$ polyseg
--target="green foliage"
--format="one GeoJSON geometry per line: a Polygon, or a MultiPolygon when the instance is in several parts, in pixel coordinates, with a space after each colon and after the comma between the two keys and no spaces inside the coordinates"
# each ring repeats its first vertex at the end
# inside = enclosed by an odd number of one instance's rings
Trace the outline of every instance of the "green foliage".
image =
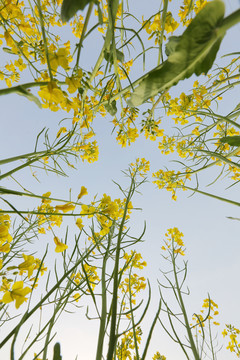
{"type": "MultiPolygon", "coordinates": [[[[106,61],[108,61],[113,64],[113,57],[112,50],[110,51],[105,50],[104,53],[104,57],[106,61]]],[[[124,62],[124,56],[123,52],[122,52],[117,49],[116,50],[116,56],[118,61],[123,62],[124,62]]]]}
{"type": "Polygon", "coordinates": [[[221,138],[220,141],[222,143],[226,143],[230,145],[231,146],[238,146],[236,147],[240,146],[240,136],[236,135],[234,136],[226,136],[221,138]]]}
{"type": "Polygon", "coordinates": [[[114,99],[112,102],[105,105],[106,110],[110,113],[110,115],[114,116],[117,112],[117,109],[116,102],[114,99]]]}
{"type": "Polygon", "coordinates": [[[174,52],[175,52],[176,48],[179,43],[181,37],[179,36],[173,36],[169,37],[169,38],[168,42],[165,47],[165,52],[168,57],[174,52]]]}
{"type": "Polygon", "coordinates": [[[214,0],[206,5],[192,21],[181,37],[176,42],[173,38],[167,46],[168,60],[150,72],[140,83],[131,96],[128,102],[129,106],[135,107],[142,104],[148,99],[170,88],[181,80],[188,78],[193,74],[199,75],[203,73],[206,74],[211,67],[215,58],[221,42],[225,34],[225,29],[221,29],[221,24],[224,17],[224,12],[225,8],[223,2],[219,0],[214,0]]]}
{"type": "Polygon", "coordinates": [[[63,22],[67,22],[76,14],[78,10],[84,10],[84,9],[88,4],[92,2],[92,0],[64,0],[62,4],[61,13],[61,18],[63,22]]]}

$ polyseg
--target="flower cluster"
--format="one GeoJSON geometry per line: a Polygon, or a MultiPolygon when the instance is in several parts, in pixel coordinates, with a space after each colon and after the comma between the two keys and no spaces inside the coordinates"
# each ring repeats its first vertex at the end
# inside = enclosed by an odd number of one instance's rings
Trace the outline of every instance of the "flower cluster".
{"type": "Polygon", "coordinates": [[[152,182],[157,185],[159,189],[166,188],[166,190],[172,192],[172,199],[175,200],[177,199],[176,194],[176,188],[180,188],[184,189],[185,182],[191,178],[191,176],[189,172],[184,173],[186,174],[181,174],[180,171],[176,172],[173,170],[169,171],[165,171],[161,169],[154,173],[153,174],[153,178],[157,179],[152,182]]]}
{"type": "MultiPolygon", "coordinates": [[[[132,330],[127,332],[121,337],[120,341],[118,341],[116,349],[116,355],[118,360],[132,360],[135,358],[132,352],[135,348],[134,337],[133,331],[132,330]]],[[[135,328],[135,335],[137,340],[137,344],[140,344],[141,342],[142,331],[140,327],[135,328]]]]}
{"type": "Polygon", "coordinates": [[[155,353],[152,359],[153,360],[166,360],[166,358],[163,354],[162,356],[159,352],[156,352],[156,355],[155,353]]]}
{"type": "Polygon", "coordinates": [[[38,212],[37,216],[38,222],[38,229],[39,233],[45,234],[46,230],[44,226],[43,226],[46,222],[48,225],[48,230],[52,228],[53,226],[57,226],[60,227],[62,223],[62,218],[61,214],[57,213],[61,210],[63,211],[65,210],[64,206],[65,207],[69,208],[69,205],[63,205],[63,207],[59,206],[54,208],[54,207],[49,204],[51,204],[51,200],[49,198],[52,192],[48,192],[44,194],[42,199],[41,204],[38,208],[38,212]]]}
{"type": "Polygon", "coordinates": [[[180,232],[178,228],[174,227],[167,230],[167,233],[165,234],[166,240],[164,240],[164,244],[166,244],[161,247],[162,250],[167,251],[173,251],[173,253],[182,255],[183,257],[185,254],[184,243],[182,239],[184,235],[182,234],[184,233],[180,232]]]}
{"type": "MultiPolygon", "coordinates": [[[[161,14],[156,14],[152,21],[150,20],[145,21],[144,18],[142,24],[147,33],[150,35],[148,39],[149,40],[155,37],[155,45],[160,44],[161,42],[161,33],[163,29],[162,28],[162,19],[160,15],[161,14]]],[[[168,34],[168,33],[172,33],[178,28],[179,24],[173,17],[171,12],[169,10],[166,15],[165,23],[164,27],[164,31],[168,34]]]]}
{"type": "Polygon", "coordinates": [[[188,26],[190,23],[192,19],[193,18],[190,18],[191,13],[194,9],[195,14],[196,14],[206,5],[208,1],[206,0],[199,0],[195,1],[189,0],[184,0],[182,6],[180,6],[179,14],[180,20],[183,25],[188,26]]]}
{"type": "MultiPolygon", "coordinates": [[[[7,214],[1,213],[0,216],[0,252],[3,253],[8,253],[10,250],[10,242],[12,241],[12,237],[9,232],[10,224],[11,226],[10,216],[7,214]]],[[[0,260],[0,265],[1,265],[1,261],[3,260],[0,260]]],[[[1,269],[1,266],[0,267],[1,269]]]]}
{"type": "Polygon", "coordinates": [[[39,272],[42,276],[47,269],[41,261],[41,260],[31,255],[27,255],[23,253],[22,256],[24,261],[17,266],[15,265],[2,268],[1,276],[2,274],[0,291],[4,293],[0,301],[1,303],[6,304],[10,303],[15,301],[15,307],[18,309],[23,303],[27,301],[26,297],[32,290],[33,286],[37,288],[38,279],[36,276],[32,276],[34,271],[39,272]],[[24,286],[26,282],[30,282],[30,286],[24,286]],[[17,277],[20,277],[24,280],[18,280],[17,277]],[[14,275],[15,280],[11,279],[14,275]]]}
{"type": "MultiPolygon", "coordinates": [[[[202,310],[200,310],[200,314],[194,314],[192,318],[192,319],[194,322],[195,323],[190,325],[193,327],[198,327],[196,326],[200,325],[197,332],[202,333],[202,330],[201,330],[205,325],[205,321],[212,321],[216,315],[217,316],[219,314],[218,310],[218,306],[212,299],[206,298],[203,303],[202,308],[202,310]]],[[[217,326],[220,324],[214,320],[212,323],[217,326]]]]}
{"type": "MultiPolygon", "coordinates": [[[[71,276],[72,281],[73,280],[75,284],[79,286],[79,289],[82,289],[84,294],[85,292],[84,287],[88,285],[91,289],[86,289],[87,294],[88,293],[92,291],[94,291],[96,285],[99,283],[100,279],[97,272],[97,267],[84,263],[82,271],[79,271],[75,274],[74,272],[71,276]]],[[[81,294],[76,292],[73,296],[75,300],[75,301],[79,301],[81,294]]]]}
{"type": "Polygon", "coordinates": [[[159,129],[159,124],[161,123],[161,119],[160,119],[156,121],[151,118],[151,116],[148,116],[146,120],[142,120],[141,124],[142,126],[141,130],[140,131],[141,133],[144,132],[145,138],[148,139],[148,137],[151,141],[155,141],[157,137],[159,137],[163,136],[164,132],[164,130],[163,129],[159,129]]]}
{"type": "Polygon", "coordinates": [[[114,126],[119,128],[116,139],[119,144],[123,147],[126,147],[126,145],[132,145],[130,144],[136,141],[136,140],[139,136],[138,130],[135,124],[135,122],[138,116],[138,110],[129,108],[124,108],[121,113],[121,119],[119,120],[115,117],[113,121],[114,126]]]}
{"type": "Polygon", "coordinates": [[[137,174],[141,176],[142,177],[146,175],[146,174],[150,169],[150,162],[145,159],[146,158],[140,158],[142,159],[137,158],[135,163],[131,163],[130,165],[131,171],[131,175],[134,176],[137,174]]]}
{"type": "Polygon", "coordinates": [[[235,353],[237,357],[240,357],[240,343],[239,338],[240,330],[237,328],[236,328],[230,324],[228,324],[222,333],[223,337],[228,336],[229,338],[229,342],[227,347],[230,351],[235,353]]]}

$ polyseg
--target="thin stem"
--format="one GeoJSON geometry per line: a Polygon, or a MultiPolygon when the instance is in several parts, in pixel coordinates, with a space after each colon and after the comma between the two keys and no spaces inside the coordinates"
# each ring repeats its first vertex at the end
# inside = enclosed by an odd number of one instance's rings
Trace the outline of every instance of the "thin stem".
{"type": "Polygon", "coordinates": [[[188,319],[185,307],[182,296],[181,290],[179,286],[178,278],[176,268],[175,258],[174,245],[173,246],[173,252],[171,257],[172,259],[173,269],[176,288],[178,295],[179,302],[184,319],[185,325],[187,331],[188,337],[191,347],[195,360],[200,360],[200,358],[196,348],[195,343],[193,339],[193,334],[192,336],[191,330],[188,319]]]}
{"type": "Polygon", "coordinates": [[[116,328],[117,310],[118,292],[119,282],[118,277],[119,269],[119,265],[121,245],[122,238],[124,231],[124,227],[126,219],[128,207],[129,202],[133,194],[135,187],[134,183],[134,179],[132,179],[131,184],[126,201],[124,212],[120,226],[119,230],[117,243],[116,250],[115,262],[114,271],[114,276],[113,274],[114,279],[112,299],[112,304],[111,315],[112,313],[111,321],[109,341],[109,345],[107,357],[107,360],[112,360],[115,348],[116,340],[116,328]]]}
{"type": "Polygon", "coordinates": [[[76,63],[74,68],[77,68],[79,64],[81,50],[85,35],[89,21],[90,17],[93,7],[94,3],[92,2],[90,2],[86,16],[83,27],[79,43],[77,46],[78,46],[78,49],[76,63]]]}
{"type": "Polygon", "coordinates": [[[51,81],[53,81],[53,77],[51,67],[49,56],[47,44],[46,33],[45,35],[44,21],[41,7],[41,3],[40,0],[37,0],[39,14],[39,18],[41,27],[42,35],[44,44],[45,54],[47,62],[49,73],[49,74],[51,81]]]}
{"type": "Polygon", "coordinates": [[[184,185],[184,188],[190,190],[191,190],[198,193],[211,197],[215,199],[223,201],[237,206],[240,206],[240,202],[238,202],[228,199],[222,197],[209,193],[199,190],[195,188],[189,187],[184,185]]]}

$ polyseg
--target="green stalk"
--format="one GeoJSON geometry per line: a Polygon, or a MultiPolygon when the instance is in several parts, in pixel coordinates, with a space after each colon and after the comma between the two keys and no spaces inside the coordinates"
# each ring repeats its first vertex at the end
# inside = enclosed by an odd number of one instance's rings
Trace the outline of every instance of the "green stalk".
{"type": "Polygon", "coordinates": [[[86,16],[83,27],[79,43],[77,46],[78,46],[78,49],[76,63],[74,67],[75,68],[77,68],[79,65],[80,55],[82,46],[84,39],[85,34],[86,32],[90,17],[93,7],[94,4],[93,1],[91,1],[88,8],[86,16]]]}
{"type": "Polygon", "coordinates": [[[160,62],[162,58],[162,49],[163,39],[165,27],[166,17],[168,5],[168,0],[164,0],[164,4],[162,16],[161,21],[161,26],[162,28],[160,38],[159,50],[158,59],[157,65],[160,65],[160,62]]]}
{"type": "Polygon", "coordinates": [[[124,226],[127,214],[128,205],[131,198],[133,194],[135,187],[134,183],[134,179],[132,179],[131,184],[126,201],[124,212],[120,226],[118,236],[115,259],[114,273],[113,277],[114,279],[112,299],[111,324],[110,328],[109,343],[107,358],[106,360],[112,360],[114,354],[117,337],[116,336],[116,329],[117,311],[118,291],[119,281],[118,277],[119,267],[120,254],[121,246],[122,236],[124,232],[124,226]]]}
{"type": "MultiPolygon", "coordinates": [[[[8,189],[6,189],[2,187],[0,187],[0,194],[7,194],[21,196],[26,196],[36,198],[49,200],[54,201],[67,202],[65,203],[69,202],[69,200],[60,199],[56,198],[54,198],[38,195],[35,194],[22,192],[8,189]]],[[[70,201],[73,205],[74,204],[79,205],[79,203],[70,201]]]]}
{"type": "Polygon", "coordinates": [[[3,95],[7,95],[12,93],[16,93],[20,92],[21,94],[21,90],[24,89],[32,88],[34,87],[45,86],[49,84],[50,83],[45,81],[43,82],[31,82],[24,84],[15,86],[8,88],[0,89],[0,96],[3,95]]]}
{"type": "Polygon", "coordinates": [[[190,187],[184,185],[184,189],[185,188],[189,190],[191,190],[198,193],[211,197],[215,199],[223,201],[228,203],[231,204],[238,206],[240,206],[240,203],[232,200],[228,199],[215,195],[200,190],[190,187]]]}
{"type": "Polygon", "coordinates": [[[30,160],[23,164],[7,172],[0,176],[0,180],[1,180],[6,177],[7,177],[20,170],[28,166],[41,159],[42,157],[43,156],[39,156],[35,158],[31,160],[30,160]]]}
{"type": "Polygon", "coordinates": [[[141,360],[145,360],[147,353],[148,348],[150,344],[150,342],[154,328],[156,324],[159,314],[161,310],[161,301],[159,301],[159,306],[153,321],[149,332],[148,335],[146,343],[144,349],[141,359],[141,360]]]}
{"type": "MultiPolygon", "coordinates": [[[[175,257],[174,249],[174,245],[172,245],[173,251],[172,255],[171,255],[173,267],[174,276],[178,298],[179,304],[184,318],[185,326],[187,331],[188,337],[189,343],[190,341],[190,346],[194,356],[195,360],[201,360],[197,351],[189,323],[185,307],[182,296],[181,290],[179,286],[176,268],[175,257]]],[[[172,242],[174,241],[173,239],[172,242]]]]}
{"type": "Polygon", "coordinates": [[[231,14],[225,18],[223,20],[219,28],[216,31],[218,32],[219,30],[221,34],[223,34],[230,28],[239,23],[240,19],[240,9],[231,14]]]}
{"type": "Polygon", "coordinates": [[[132,326],[134,341],[134,343],[136,355],[136,360],[138,360],[140,359],[139,356],[138,346],[136,334],[136,325],[134,319],[134,311],[132,305],[132,296],[131,283],[131,279],[132,265],[131,267],[129,277],[129,289],[130,307],[131,316],[132,326]]]}
{"type": "MultiPolygon", "coordinates": [[[[104,59],[104,55],[105,51],[111,52],[110,51],[110,47],[112,38],[111,23],[110,21],[109,21],[105,39],[105,41],[99,56],[89,79],[88,82],[89,88],[91,85],[91,84],[95,77],[104,59]]],[[[115,21],[117,9],[116,3],[116,1],[118,6],[118,0],[114,0],[110,3],[113,10],[112,15],[112,16],[115,21]],[[113,6],[112,4],[113,2],[113,6]]],[[[84,107],[84,102],[88,91],[88,87],[86,86],[82,96],[82,103],[84,107]]],[[[105,102],[108,103],[108,101],[105,102]]]]}
{"type": "Polygon", "coordinates": [[[44,21],[41,7],[41,3],[40,0],[37,0],[37,4],[39,13],[39,17],[42,34],[44,45],[45,52],[48,68],[49,74],[51,81],[53,81],[53,77],[51,67],[48,50],[47,43],[47,42],[44,25],[44,21]]]}
{"type": "Polygon", "coordinates": [[[111,242],[111,235],[109,235],[108,244],[107,248],[104,255],[103,260],[101,276],[101,284],[102,290],[101,294],[102,306],[101,311],[100,324],[98,338],[97,351],[96,356],[96,360],[100,360],[102,359],[103,351],[103,347],[105,334],[105,330],[107,315],[107,298],[106,293],[107,295],[106,286],[106,268],[107,260],[109,256],[109,250],[111,242]]]}

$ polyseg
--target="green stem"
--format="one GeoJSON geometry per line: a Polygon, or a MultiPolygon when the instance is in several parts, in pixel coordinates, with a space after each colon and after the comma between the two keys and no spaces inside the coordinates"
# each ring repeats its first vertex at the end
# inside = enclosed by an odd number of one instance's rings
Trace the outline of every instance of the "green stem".
{"type": "Polygon", "coordinates": [[[208,196],[218,200],[222,201],[238,206],[240,206],[240,203],[232,200],[221,197],[213,194],[202,191],[194,188],[190,187],[184,185],[184,189],[192,190],[192,191],[208,196]]]}
{"type": "MultiPolygon", "coordinates": [[[[175,258],[174,245],[172,245],[173,250],[172,255],[172,260],[174,276],[176,287],[176,292],[177,290],[179,304],[184,318],[185,326],[187,331],[188,337],[189,343],[190,341],[190,346],[194,356],[195,360],[200,360],[200,358],[197,350],[195,344],[191,330],[188,319],[185,307],[182,296],[181,290],[179,285],[177,273],[176,268],[175,258]]],[[[174,242],[174,239],[171,241],[174,242]]]]}
{"type": "MultiPolygon", "coordinates": [[[[54,201],[58,201],[68,203],[69,201],[70,200],[67,200],[56,198],[49,197],[38,195],[35,194],[22,192],[14,190],[8,189],[6,189],[2,187],[0,187],[0,194],[5,194],[21,196],[26,196],[36,198],[49,200],[54,201]]],[[[79,205],[79,203],[71,201],[72,204],[79,205]]]]}
{"type": "Polygon", "coordinates": [[[164,3],[163,11],[161,21],[161,28],[162,26],[160,37],[159,49],[158,60],[157,65],[160,65],[160,62],[162,58],[162,47],[164,34],[165,28],[166,17],[168,6],[168,0],[165,0],[164,3]]]}
{"type": "Polygon", "coordinates": [[[0,165],[6,164],[12,162],[19,160],[24,159],[31,157],[35,155],[40,155],[44,156],[46,153],[46,151],[40,151],[38,152],[34,152],[21,155],[5,159],[1,160],[0,161],[0,165]]]}
{"type": "Polygon", "coordinates": [[[112,360],[113,358],[116,342],[117,337],[116,336],[116,331],[117,309],[118,293],[119,281],[118,277],[119,269],[119,264],[121,247],[121,243],[124,230],[124,227],[126,219],[128,207],[129,202],[134,192],[135,187],[134,184],[134,179],[132,179],[131,185],[128,194],[121,223],[119,229],[118,237],[117,242],[115,260],[114,272],[113,279],[114,277],[113,292],[112,297],[111,322],[109,340],[109,345],[108,352],[106,360],[112,360]]]}
{"type": "Polygon", "coordinates": [[[79,43],[77,46],[78,46],[78,49],[76,63],[74,68],[77,68],[79,64],[81,50],[85,35],[89,21],[90,17],[93,7],[94,3],[92,2],[90,2],[87,13],[85,19],[81,35],[79,43]]]}
{"type": "Polygon", "coordinates": [[[8,88],[0,89],[0,96],[3,95],[8,95],[8,94],[21,92],[22,89],[26,89],[35,87],[44,86],[48,85],[50,83],[45,81],[46,82],[31,82],[24,84],[8,88]]]}
{"type": "Polygon", "coordinates": [[[220,27],[220,31],[224,33],[230,28],[235,25],[240,21],[240,9],[231,14],[225,18],[223,20],[220,27]]]}
{"type": "Polygon", "coordinates": [[[41,7],[41,3],[40,0],[37,0],[39,15],[40,24],[41,28],[44,45],[45,53],[46,58],[48,67],[49,74],[51,81],[53,81],[53,77],[51,67],[48,50],[47,43],[47,42],[44,25],[44,21],[41,7]]]}
{"type": "Polygon", "coordinates": [[[132,328],[133,332],[134,344],[136,354],[134,358],[136,358],[136,360],[139,360],[140,358],[139,356],[138,345],[136,331],[136,326],[134,316],[134,311],[132,305],[132,291],[131,282],[132,266],[131,267],[129,275],[129,291],[130,309],[131,314],[132,328]]]}
{"type": "Polygon", "coordinates": [[[106,266],[107,260],[109,256],[109,250],[111,242],[111,236],[109,236],[107,249],[106,250],[104,255],[102,268],[101,277],[101,281],[102,291],[101,295],[102,305],[100,321],[99,333],[98,338],[97,351],[96,356],[96,360],[101,360],[103,355],[103,347],[105,334],[105,330],[107,315],[107,299],[106,292],[107,294],[106,287],[106,266]]]}
{"type": "MultiPolygon", "coordinates": [[[[110,47],[112,38],[111,21],[109,21],[104,44],[101,51],[93,70],[89,79],[88,82],[90,88],[91,84],[95,77],[100,67],[102,62],[104,59],[104,55],[105,51],[110,52],[110,47]]],[[[113,9],[112,14],[113,19],[115,20],[118,6],[117,7],[116,4],[117,2],[117,5],[119,0],[112,0],[114,1],[110,2],[112,9],[113,9]]],[[[88,90],[88,86],[86,86],[82,96],[82,105],[84,108],[84,103],[88,90]]],[[[96,106],[97,108],[100,104],[96,106]]],[[[108,103],[108,102],[109,101],[105,102],[108,103]]],[[[95,107],[92,108],[95,109],[95,107]]]]}
{"type": "Polygon", "coordinates": [[[153,321],[149,332],[148,335],[146,343],[144,349],[141,359],[141,360],[145,360],[147,353],[148,347],[149,349],[150,342],[153,332],[155,326],[158,319],[159,314],[161,310],[161,301],[159,301],[159,306],[157,312],[153,321]]]}

